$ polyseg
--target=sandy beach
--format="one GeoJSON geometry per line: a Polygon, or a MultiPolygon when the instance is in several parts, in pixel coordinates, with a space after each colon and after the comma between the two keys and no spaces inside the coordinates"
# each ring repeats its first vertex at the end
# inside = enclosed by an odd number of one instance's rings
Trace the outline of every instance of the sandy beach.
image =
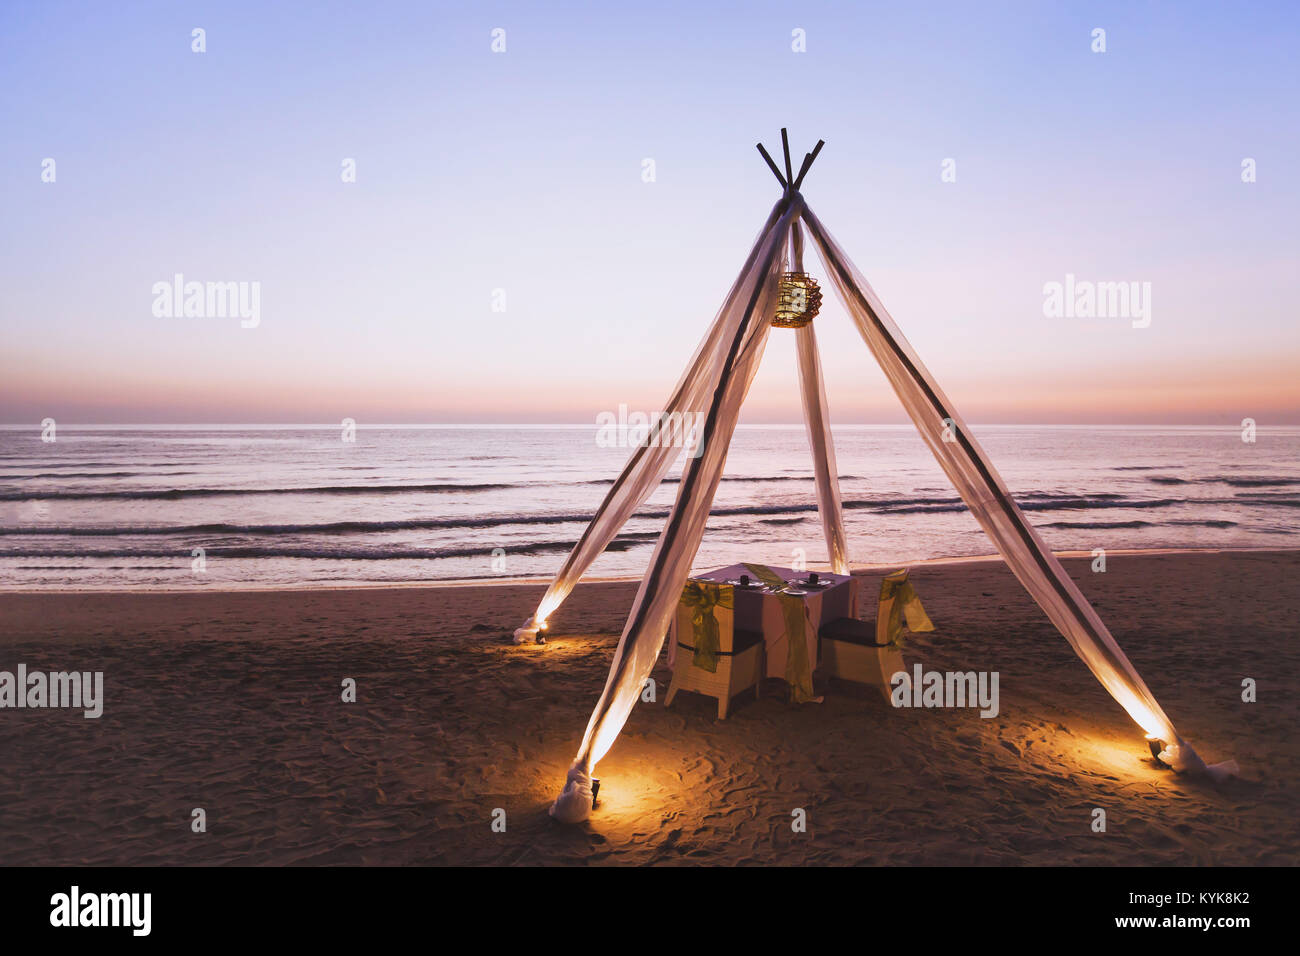
{"type": "MultiPolygon", "coordinates": [[[[583,584],[554,619],[548,645],[511,646],[508,632],[527,616],[543,589],[535,584],[247,592],[0,594],[0,669],[104,671],[105,700],[97,721],[68,710],[0,711],[0,864],[680,864],[1293,865],[1300,861],[1300,744],[1296,743],[1300,551],[1113,555],[1103,575],[1075,557],[1065,562],[1178,727],[1208,761],[1237,759],[1242,777],[1220,786],[1178,776],[1151,761],[1140,732],[1091,676],[999,561],[971,561],[918,565],[911,576],[937,630],[909,637],[906,659],[930,669],[999,671],[1002,713],[986,721],[973,710],[893,710],[875,691],[832,682],[823,704],[788,705],[776,685],[758,701],[744,694],[721,723],[710,700],[687,693],[663,707],[669,673],[661,657],[658,702],[640,704],[597,774],[604,783],[590,823],[564,828],[546,816],[603,682],[636,582],[583,584]],[[1258,681],[1258,702],[1240,700],[1245,677],[1258,681]],[[345,677],[357,682],[357,702],[340,700],[345,677]],[[1107,811],[1107,832],[1092,832],[1095,807],[1107,811]],[[793,833],[794,809],[807,811],[807,833],[793,833]],[[191,812],[206,812],[207,832],[191,832],[191,812]],[[490,826],[497,808],[505,811],[505,833],[490,826]]],[[[874,596],[880,572],[863,573],[863,595],[874,596]]]]}

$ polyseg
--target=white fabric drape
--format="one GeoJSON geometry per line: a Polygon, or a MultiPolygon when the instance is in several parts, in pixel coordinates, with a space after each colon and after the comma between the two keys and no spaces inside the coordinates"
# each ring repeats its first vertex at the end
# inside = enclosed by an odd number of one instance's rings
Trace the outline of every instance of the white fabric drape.
{"type": "Polygon", "coordinates": [[[1088,601],[1023,515],[969,429],[900,332],[874,291],[807,207],[802,218],[821,255],[831,281],[848,312],[930,450],[1014,574],[1101,683],[1148,735],[1166,744],[1160,758],[1178,770],[1208,770],[1217,778],[1237,771],[1232,761],[1208,769],[1190,746],[1180,738],[1169,719],[1088,601]]]}
{"type": "Polygon", "coordinates": [[[713,353],[715,360],[708,369],[711,395],[704,428],[701,453],[687,461],[672,510],[657,543],[616,650],[607,682],[591,717],[565,787],[550,810],[553,816],[568,823],[586,819],[591,809],[591,772],[621,731],[659,655],[684,584],[701,539],[740,410],[764,350],[790,227],[802,208],[802,198],[795,194],[782,198],[774,210],[775,220],[759,239],[738,282],[738,292],[719,315],[721,351],[713,353]]]}
{"type": "Polygon", "coordinates": [[[531,639],[567,597],[591,565],[604,551],[629,519],[654,491],[683,449],[670,439],[661,441],[660,427],[672,422],[672,416],[701,415],[707,404],[720,362],[730,341],[726,331],[735,323],[737,309],[745,304],[746,282],[768,235],[784,211],[779,202],[760,231],[748,258],[679,382],[647,438],[635,448],[624,468],[607,493],[597,511],[543,596],[532,618],[514,633],[516,643],[531,639]]]}
{"type": "MultiPolygon", "coordinates": [[[[817,500],[832,571],[837,574],[850,574],[836,459],[828,412],[828,407],[813,322],[795,330],[800,387],[804,417],[814,469],[817,500]]],[[[791,230],[792,271],[803,272],[803,236],[801,226],[796,221],[791,230]]]]}

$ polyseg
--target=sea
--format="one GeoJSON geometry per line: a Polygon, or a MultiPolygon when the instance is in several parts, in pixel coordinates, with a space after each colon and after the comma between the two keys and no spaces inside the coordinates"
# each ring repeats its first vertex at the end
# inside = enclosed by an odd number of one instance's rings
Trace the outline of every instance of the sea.
{"type": "MultiPolygon", "coordinates": [[[[78,426],[0,428],[0,590],[164,590],[283,588],[410,584],[458,580],[545,579],[557,570],[631,452],[599,440],[596,426],[359,426],[353,431],[340,426],[78,426]]],[[[1235,427],[988,426],[972,428],[1021,506],[1053,550],[1292,547],[1300,526],[1300,427],[1261,427],[1252,437],[1235,427]]],[[[854,565],[898,565],[934,558],[987,555],[993,550],[911,426],[837,426],[834,431],[850,556],[854,565]]],[[[700,571],[742,560],[817,568],[827,561],[803,426],[742,426],[736,433],[695,566],[700,571]]],[[[677,490],[680,464],[588,572],[594,577],[637,577],[643,572],[677,490]]]]}

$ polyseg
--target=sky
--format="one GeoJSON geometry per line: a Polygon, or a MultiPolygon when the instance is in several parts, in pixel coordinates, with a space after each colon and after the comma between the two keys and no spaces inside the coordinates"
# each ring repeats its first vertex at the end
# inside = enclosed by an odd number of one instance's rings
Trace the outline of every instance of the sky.
{"type": "MultiPolygon", "coordinates": [[[[540,3],[4,3],[0,4],[0,423],[98,423],[583,423],[610,409],[660,409],[739,269],[780,189],[753,147],[760,139],[775,150],[787,125],[796,161],[820,138],[827,142],[802,192],[871,284],[950,397],[971,423],[1300,424],[1300,234],[1300,8],[1293,4],[540,3]],[[1150,319],[1045,315],[1045,285],[1123,280],[1149,289],[1150,319]],[[187,283],[240,283],[259,294],[255,328],[233,315],[169,316],[158,298],[179,273],[187,283]]],[[[817,327],[834,423],[903,423],[897,400],[829,290],[817,327]]],[[[775,330],[741,422],[782,423],[800,420],[792,333],[775,330]]]]}

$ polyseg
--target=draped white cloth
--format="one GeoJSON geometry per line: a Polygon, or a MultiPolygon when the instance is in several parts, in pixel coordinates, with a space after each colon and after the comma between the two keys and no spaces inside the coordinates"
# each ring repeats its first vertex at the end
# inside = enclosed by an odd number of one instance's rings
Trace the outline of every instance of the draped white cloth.
{"type": "MultiPolygon", "coordinates": [[[[801,395],[813,466],[818,506],[832,570],[836,574],[850,573],[836,458],[829,420],[828,407],[813,322],[795,330],[801,395]]],[[[797,221],[791,229],[792,271],[803,272],[803,233],[797,221]]]]}
{"type": "Polygon", "coordinates": [[[730,340],[727,332],[735,326],[738,308],[744,307],[748,279],[766,239],[784,211],[779,202],[764,225],[742,269],[679,382],[646,440],[637,445],[624,468],[607,493],[592,520],[552,581],[532,618],[514,633],[516,643],[532,639],[568,596],[596,558],[601,555],[628,520],[655,490],[683,448],[669,440],[661,440],[661,426],[682,414],[700,415],[707,405],[720,363],[730,340]]]}
{"type": "Polygon", "coordinates": [[[1108,692],[1151,737],[1165,744],[1159,758],[1178,770],[1207,771],[1215,778],[1238,772],[1232,761],[1209,768],[1177,733],[1170,720],[1100,618],[1022,513],[966,424],[900,332],[876,294],[809,208],[802,219],[819,251],[836,292],[930,450],[970,510],[1020,582],[1108,692]]]}
{"type": "Polygon", "coordinates": [[[803,207],[799,194],[783,197],[774,211],[777,217],[760,238],[739,281],[739,294],[730,300],[721,313],[720,343],[723,347],[705,367],[710,394],[700,455],[687,460],[674,505],[660,536],[621,636],[606,684],[593,713],[562,793],[551,808],[551,814],[565,823],[585,820],[591,809],[591,772],[619,734],[658,658],[683,587],[698,548],[722,471],[739,412],[765,348],[790,226],[803,207]]]}

